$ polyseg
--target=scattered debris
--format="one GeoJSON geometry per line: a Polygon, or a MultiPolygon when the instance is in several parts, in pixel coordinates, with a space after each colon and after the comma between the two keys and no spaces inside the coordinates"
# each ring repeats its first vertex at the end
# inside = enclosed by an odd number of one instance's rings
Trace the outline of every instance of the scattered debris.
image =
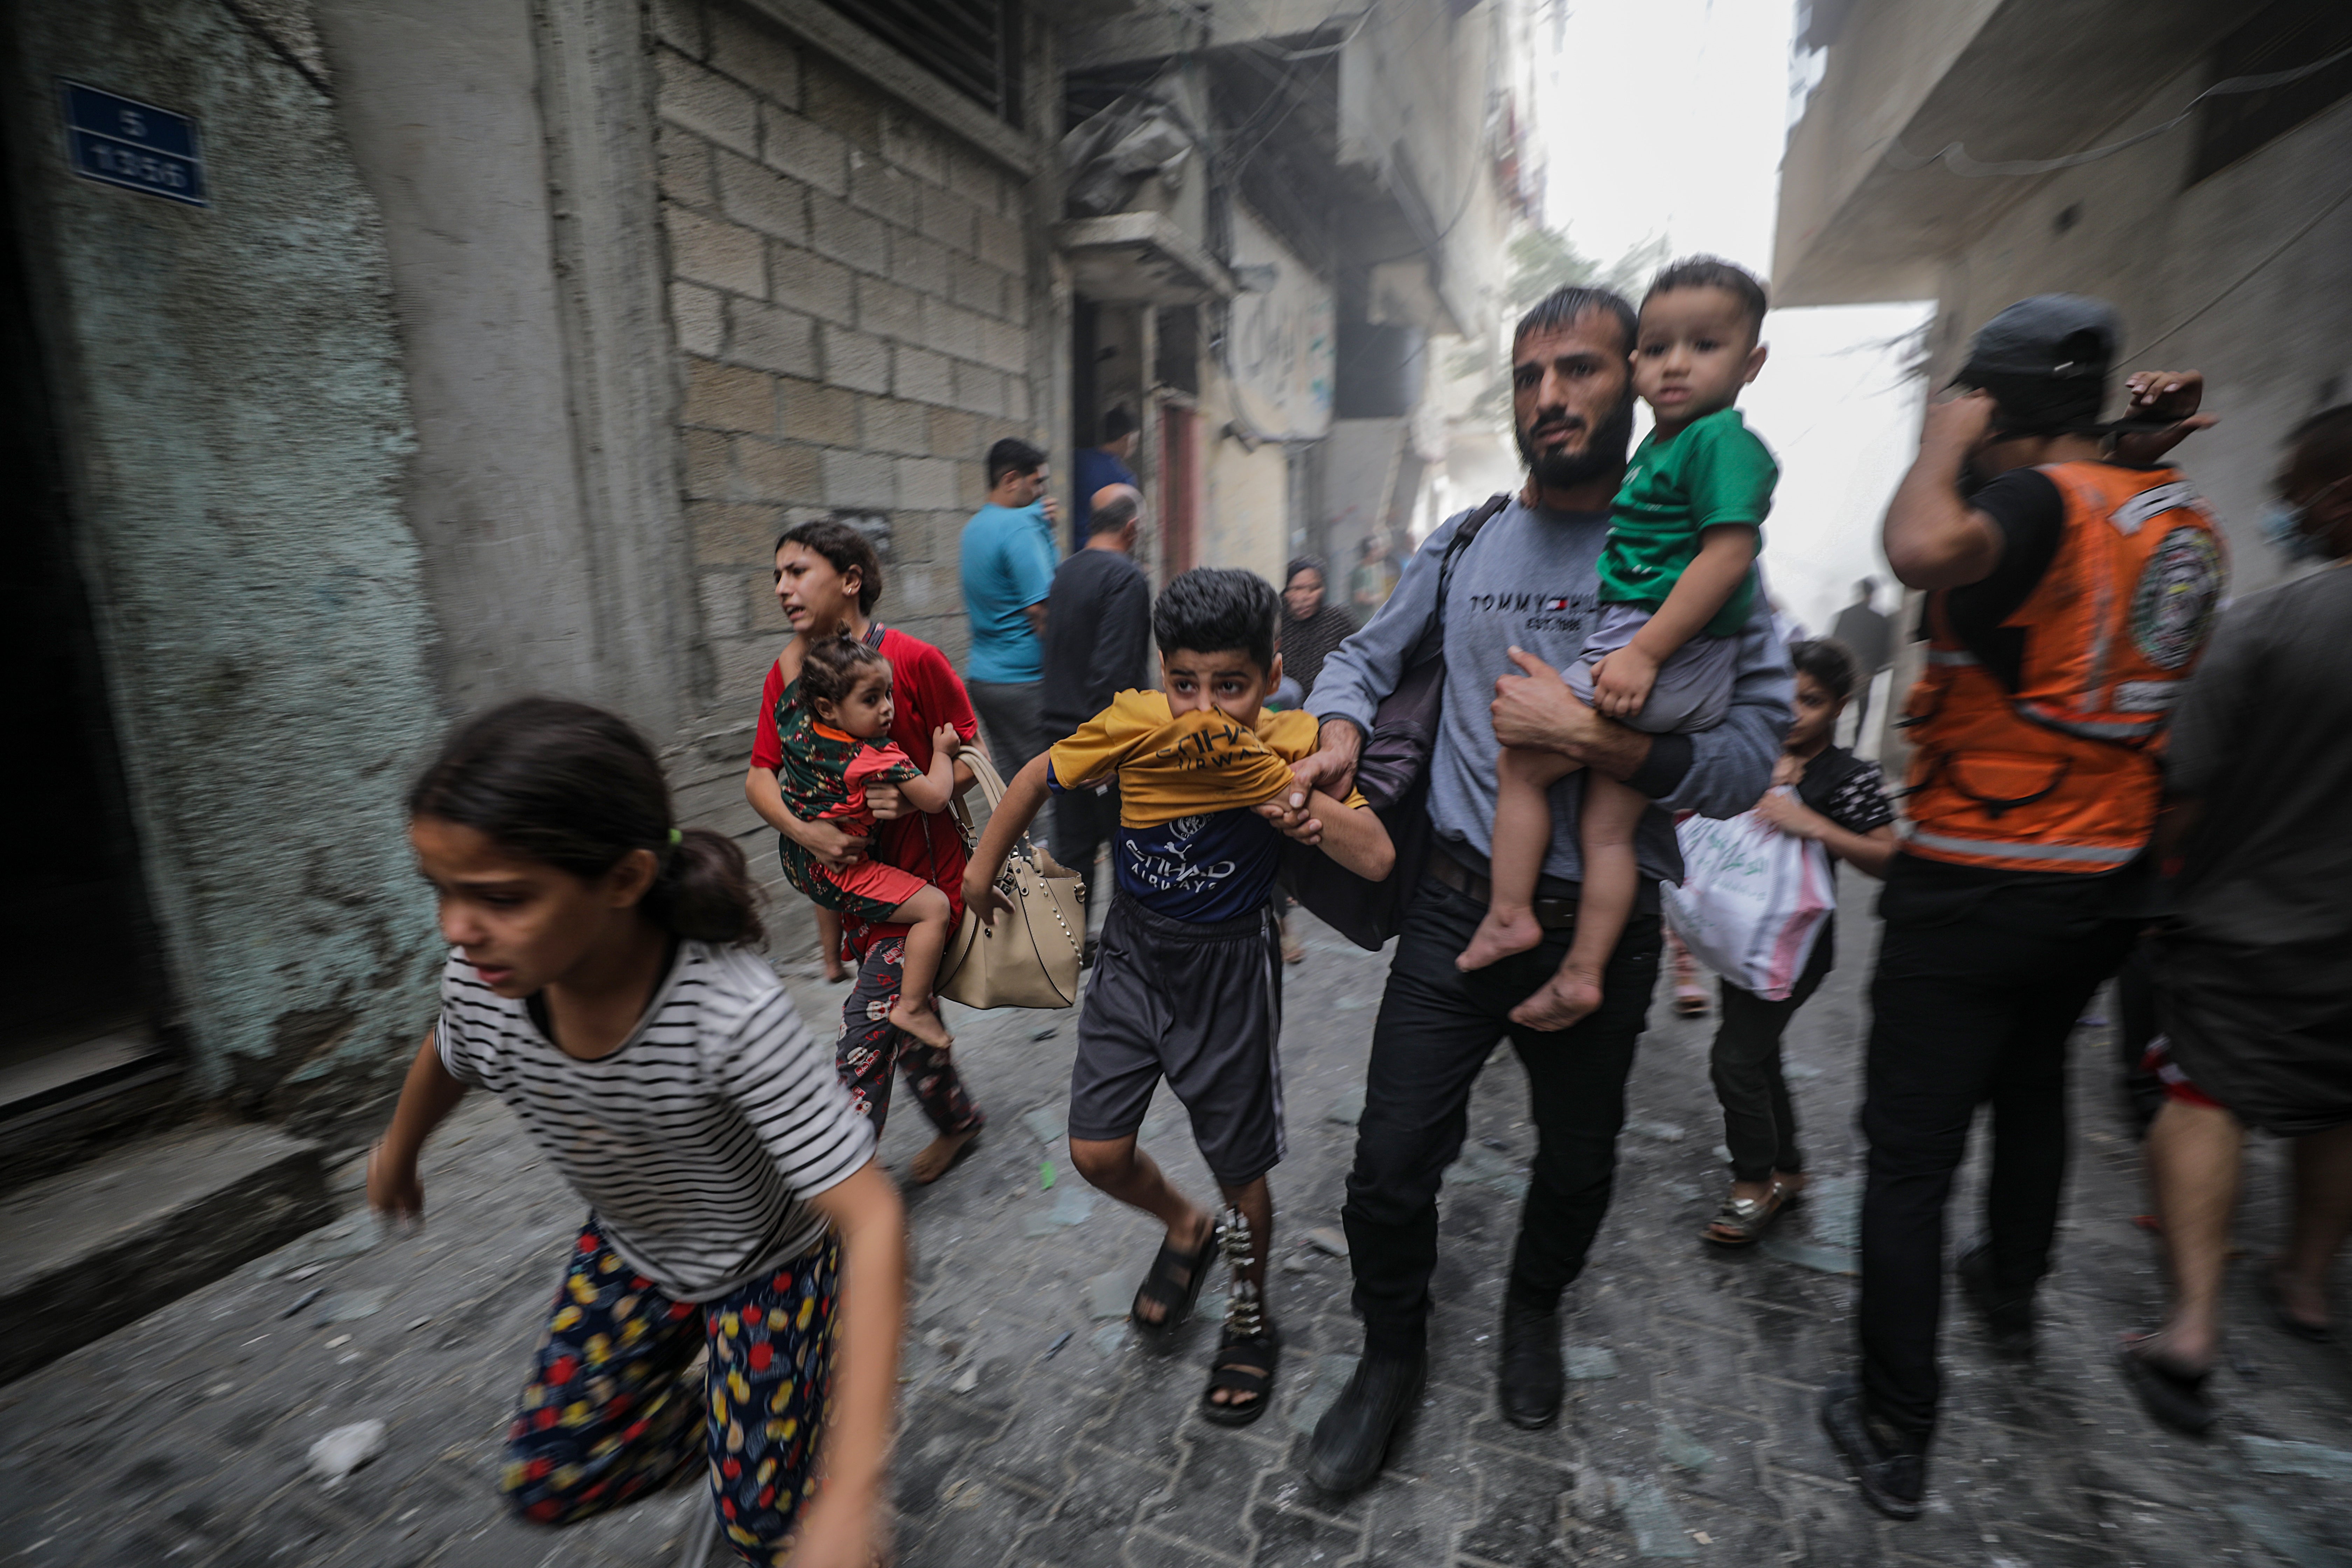
{"type": "Polygon", "coordinates": [[[984,1500],[985,1483],[974,1479],[963,1478],[950,1481],[940,1489],[940,1500],[948,1507],[965,1510],[978,1508],[984,1500]]]}
{"type": "Polygon", "coordinates": [[[1808,1228],[1814,1238],[1829,1246],[1851,1249],[1858,1247],[1863,1184],[1858,1176],[1845,1175],[1814,1179],[1804,1191],[1804,1207],[1810,1215],[1808,1228]]]}
{"type": "Polygon", "coordinates": [[[1341,1091],[1326,1111],[1324,1121],[1353,1127],[1360,1121],[1365,1103],[1365,1090],[1361,1085],[1354,1085],[1341,1091]]]}
{"type": "Polygon", "coordinates": [[[1044,1359],[1048,1360],[1054,1359],[1066,1345],[1074,1336],[1073,1331],[1066,1331],[1054,1341],[1045,1352],[1044,1359]]]}
{"type": "Polygon", "coordinates": [[[1042,1161],[1039,1169],[1041,1190],[1051,1190],[1055,1184],[1056,1175],[1055,1167],[1051,1160],[1042,1161]]]}
{"type": "Polygon", "coordinates": [[[1770,1258],[1823,1273],[1850,1276],[1858,1274],[1858,1258],[1853,1251],[1795,1238],[1776,1229],[1768,1233],[1757,1246],[1759,1251],[1770,1258]]]}
{"type": "Polygon", "coordinates": [[[314,1323],[321,1326],[359,1320],[375,1314],[388,1302],[394,1291],[391,1286],[342,1292],[329,1296],[320,1302],[313,1319],[314,1323]]]}
{"type": "Polygon", "coordinates": [[[1124,1346],[1126,1332],[1124,1325],[1119,1323],[1109,1323],[1099,1329],[1090,1337],[1089,1344],[1098,1356],[1108,1358],[1118,1354],[1124,1346]]]}
{"type": "Polygon", "coordinates": [[[379,1456],[385,1447],[387,1426],[382,1419],[372,1419],[332,1429],[315,1442],[308,1452],[310,1467],[331,1487],[379,1456]]]}
{"type": "Polygon", "coordinates": [[[1130,1310],[1134,1289],[1129,1271],[1116,1268],[1088,1279],[1086,1283],[1085,1291],[1089,1315],[1096,1319],[1115,1319],[1126,1317],[1130,1310]]]}
{"type": "Polygon", "coordinates": [[[1349,1253],[1349,1244],[1344,1233],[1329,1227],[1317,1227],[1307,1232],[1306,1239],[1315,1248],[1333,1258],[1347,1258],[1349,1253]]]}
{"type": "Polygon", "coordinates": [[[415,1318],[404,1326],[404,1331],[413,1331],[427,1325],[433,1321],[430,1314],[415,1318]]]}
{"type": "Polygon", "coordinates": [[[1302,1435],[1311,1434],[1323,1415],[1336,1400],[1354,1373],[1357,1358],[1344,1355],[1327,1355],[1317,1358],[1306,1385],[1291,1402],[1287,1423],[1294,1431],[1302,1435]]]}
{"type": "Polygon", "coordinates": [[[968,1367],[949,1386],[950,1392],[961,1394],[971,1393],[977,1387],[979,1380],[979,1369],[976,1364],[968,1367]]]}
{"type": "Polygon", "coordinates": [[[1030,1039],[1034,1042],[1041,1042],[1054,1038],[1058,1034],[1058,1026],[1048,1026],[1031,1033],[1030,1039]]]}
{"type": "Polygon", "coordinates": [[[1785,1079],[1801,1082],[1813,1080],[1824,1077],[1826,1069],[1811,1064],[1793,1062],[1784,1062],[1782,1071],[1785,1079]]]}
{"type": "Polygon", "coordinates": [[[324,1294],[324,1287],[314,1287],[303,1292],[279,1314],[281,1319],[292,1318],[324,1294]]]}
{"type": "Polygon", "coordinates": [[[1066,1118],[1047,1108],[1036,1108],[1023,1113],[1020,1120],[1024,1127],[1043,1144],[1052,1147],[1061,1144],[1066,1133],[1066,1118]]]}
{"type": "Polygon", "coordinates": [[[1610,1479],[1611,1498],[1635,1539],[1636,1552],[1641,1557],[1657,1559],[1686,1559],[1697,1556],[1696,1548],[1666,1494],[1654,1479],[1610,1479]]]}
{"type": "Polygon", "coordinates": [[[1081,1224],[1090,1216],[1094,1201],[1094,1194],[1084,1187],[1066,1186],[1057,1192],[1048,1217],[1060,1226],[1073,1226],[1081,1224]]]}
{"type": "Polygon", "coordinates": [[[2332,1482],[2352,1489],[2352,1452],[2306,1442],[2281,1440],[2249,1435],[2237,1438],[2237,1445],[2250,1468],[2265,1473],[2299,1476],[2332,1482]]]}
{"type": "Polygon", "coordinates": [[[1508,1154],[1511,1147],[1507,1141],[1492,1137],[1482,1137],[1479,1142],[1486,1148],[1508,1154]]]}
{"type": "Polygon", "coordinates": [[[384,1238],[384,1228],[371,1209],[302,1237],[257,1266],[256,1276],[265,1279],[285,1277],[308,1278],[326,1263],[367,1252],[384,1238]]]}
{"type": "Polygon", "coordinates": [[[1312,1266],[1305,1249],[1292,1251],[1285,1256],[1280,1266],[1282,1271],[1294,1274],[1304,1274],[1311,1271],[1312,1266]]]}
{"type": "Polygon", "coordinates": [[[1716,1458],[1712,1451],[1688,1433],[1671,1422],[1661,1422],[1658,1436],[1658,1451],[1662,1458],[1670,1465],[1695,1474],[1703,1473],[1710,1468],[1716,1458]]]}
{"type": "Polygon", "coordinates": [[[1528,1184],[1524,1167],[1517,1161],[1476,1144],[1465,1145],[1456,1163],[1447,1167],[1442,1179],[1448,1184],[1479,1184],[1515,1198],[1524,1196],[1528,1184]]]}
{"type": "Polygon", "coordinates": [[[1570,1381],[1597,1381],[1619,1376],[1621,1367],[1613,1351],[1607,1346],[1572,1343],[1565,1346],[1564,1356],[1565,1375],[1570,1381]]]}
{"type": "Polygon", "coordinates": [[[1667,1143],[1679,1143],[1688,1137],[1687,1130],[1681,1125],[1661,1121],[1637,1119],[1625,1122],[1625,1130],[1639,1136],[1667,1143]]]}
{"type": "Polygon", "coordinates": [[[2323,1564],[2340,1564],[2343,1558],[2309,1539],[2287,1516],[2266,1502],[2256,1500],[2223,1503],[2222,1511],[2273,1554],[2291,1563],[2316,1568],[2323,1564]]]}
{"type": "Polygon", "coordinates": [[[350,1342],[352,1336],[349,1334],[341,1334],[331,1338],[324,1342],[324,1348],[334,1349],[350,1342]]]}

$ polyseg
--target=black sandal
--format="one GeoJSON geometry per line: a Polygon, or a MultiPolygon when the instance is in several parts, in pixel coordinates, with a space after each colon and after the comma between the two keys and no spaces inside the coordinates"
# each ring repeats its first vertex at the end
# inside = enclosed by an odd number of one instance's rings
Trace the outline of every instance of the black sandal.
{"type": "Polygon", "coordinates": [[[1221,1426],[1240,1427],[1255,1422],[1267,1407],[1279,1359],[1280,1338],[1269,1325],[1246,1335],[1228,1327],[1223,1334],[1199,1407],[1202,1418],[1221,1426]],[[1213,1397],[1220,1391],[1247,1396],[1246,1402],[1221,1403],[1213,1397]]]}
{"type": "Polygon", "coordinates": [[[2218,1419],[2218,1412],[2204,1392],[2210,1372],[2190,1373],[2157,1359],[2149,1349],[2158,1336],[2153,1333],[2126,1335],[2117,1359],[2125,1377],[2149,1415],[2160,1424],[2191,1436],[2203,1436],[2218,1419]]]}
{"type": "Polygon", "coordinates": [[[1220,1228],[1213,1218],[1196,1251],[1188,1255],[1163,1241],[1130,1307],[1129,1321],[1136,1331],[1150,1347],[1163,1351],[1171,1347],[1199,1298],[1212,1258],[1219,1248],[1220,1228]],[[1156,1321],[1146,1320],[1139,1310],[1146,1304],[1159,1305],[1163,1315],[1156,1321]],[[1190,1270],[1181,1282],[1177,1277],[1180,1270],[1190,1270]]]}

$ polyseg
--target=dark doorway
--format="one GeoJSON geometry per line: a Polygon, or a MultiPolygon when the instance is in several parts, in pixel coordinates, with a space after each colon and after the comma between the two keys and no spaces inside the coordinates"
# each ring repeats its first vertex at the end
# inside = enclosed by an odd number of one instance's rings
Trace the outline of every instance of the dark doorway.
{"type": "Polygon", "coordinates": [[[9,674],[11,757],[0,772],[0,822],[7,823],[8,847],[0,856],[0,1117],[69,1095],[152,1057],[162,979],[85,580],[76,560],[69,493],[27,279],[18,207],[5,180],[11,160],[0,155],[0,466],[8,495],[7,570],[0,574],[0,667],[9,674]]]}

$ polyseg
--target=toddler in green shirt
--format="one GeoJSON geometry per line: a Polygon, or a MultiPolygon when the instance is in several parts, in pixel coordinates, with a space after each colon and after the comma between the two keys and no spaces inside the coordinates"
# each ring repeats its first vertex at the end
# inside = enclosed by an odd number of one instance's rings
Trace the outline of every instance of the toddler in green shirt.
{"type": "MultiPolygon", "coordinates": [[[[1753,568],[1779,468],[1768,448],[1743,423],[1735,400],[1766,362],[1759,333],[1768,301],[1762,285],[1743,268],[1707,256],[1677,261],[1659,273],[1642,302],[1633,357],[1633,388],[1654,412],[1655,426],[1636,449],[1612,508],[1611,529],[1598,563],[1601,604],[1579,664],[1564,674],[1572,690],[1601,713],[1651,733],[1699,731],[1721,721],[1728,709],[1738,647],[1757,591],[1753,568]]],[[[1633,836],[1647,801],[1624,783],[1588,773],[1580,826],[1583,873],[1572,944],[1555,976],[1511,1012],[1512,1021],[1544,1031],[1567,1028],[1600,1005],[1602,971],[1633,910],[1639,880],[1633,836]]],[[[1532,903],[1551,834],[1548,787],[1579,765],[1555,752],[1503,749],[1492,839],[1490,910],[1456,964],[1471,971],[1538,946],[1544,937],[1532,903]]]]}

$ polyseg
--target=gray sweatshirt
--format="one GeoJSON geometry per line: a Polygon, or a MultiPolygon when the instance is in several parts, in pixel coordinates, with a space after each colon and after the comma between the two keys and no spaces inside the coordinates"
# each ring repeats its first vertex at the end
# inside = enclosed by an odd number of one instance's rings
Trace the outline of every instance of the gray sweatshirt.
{"type": "MultiPolygon", "coordinates": [[[[1445,608],[1445,684],[1443,721],[1432,763],[1431,813],[1441,848],[1474,870],[1484,871],[1491,845],[1498,752],[1488,712],[1496,677],[1516,671],[1506,652],[1513,644],[1562,670],[1580,654],[1597,605],[1596,563],[1608,530],[1607,513],[1530,510],[1516,498],[1480,531],[1455,563],[1445,608]]],[[[1731,709],[1721,725],[1692,735],[1655,737],[1650,758],[1628,783],[1656,803],[1636,829],[1637,858],[1646,883],[1643,907],[1654,908],[1654,880],[1681,880],[1681,863],[1670,814],[1686,810],[1725,818],[1750,808],[1765,792],[1792,716],[1793,679],[1785,648],[1774,634],[1766,598],[1760,593],[1740,640],[1731,709]]],[[[1395,591],[1372,619],[1328,658],[1307,707],[1320,719],[1350,719],[1369,733],[1377,705],[1395,689],[1433,612],[1442,555],[1467,511],[1435,531],[1406,565],[1395,591]]],[[[1551,790],[1552,839],[1543,870],[1546,881],[1570,885],[1582,877],[1578,823],[1585,774],[1579,770],[1551,790]]]]}

